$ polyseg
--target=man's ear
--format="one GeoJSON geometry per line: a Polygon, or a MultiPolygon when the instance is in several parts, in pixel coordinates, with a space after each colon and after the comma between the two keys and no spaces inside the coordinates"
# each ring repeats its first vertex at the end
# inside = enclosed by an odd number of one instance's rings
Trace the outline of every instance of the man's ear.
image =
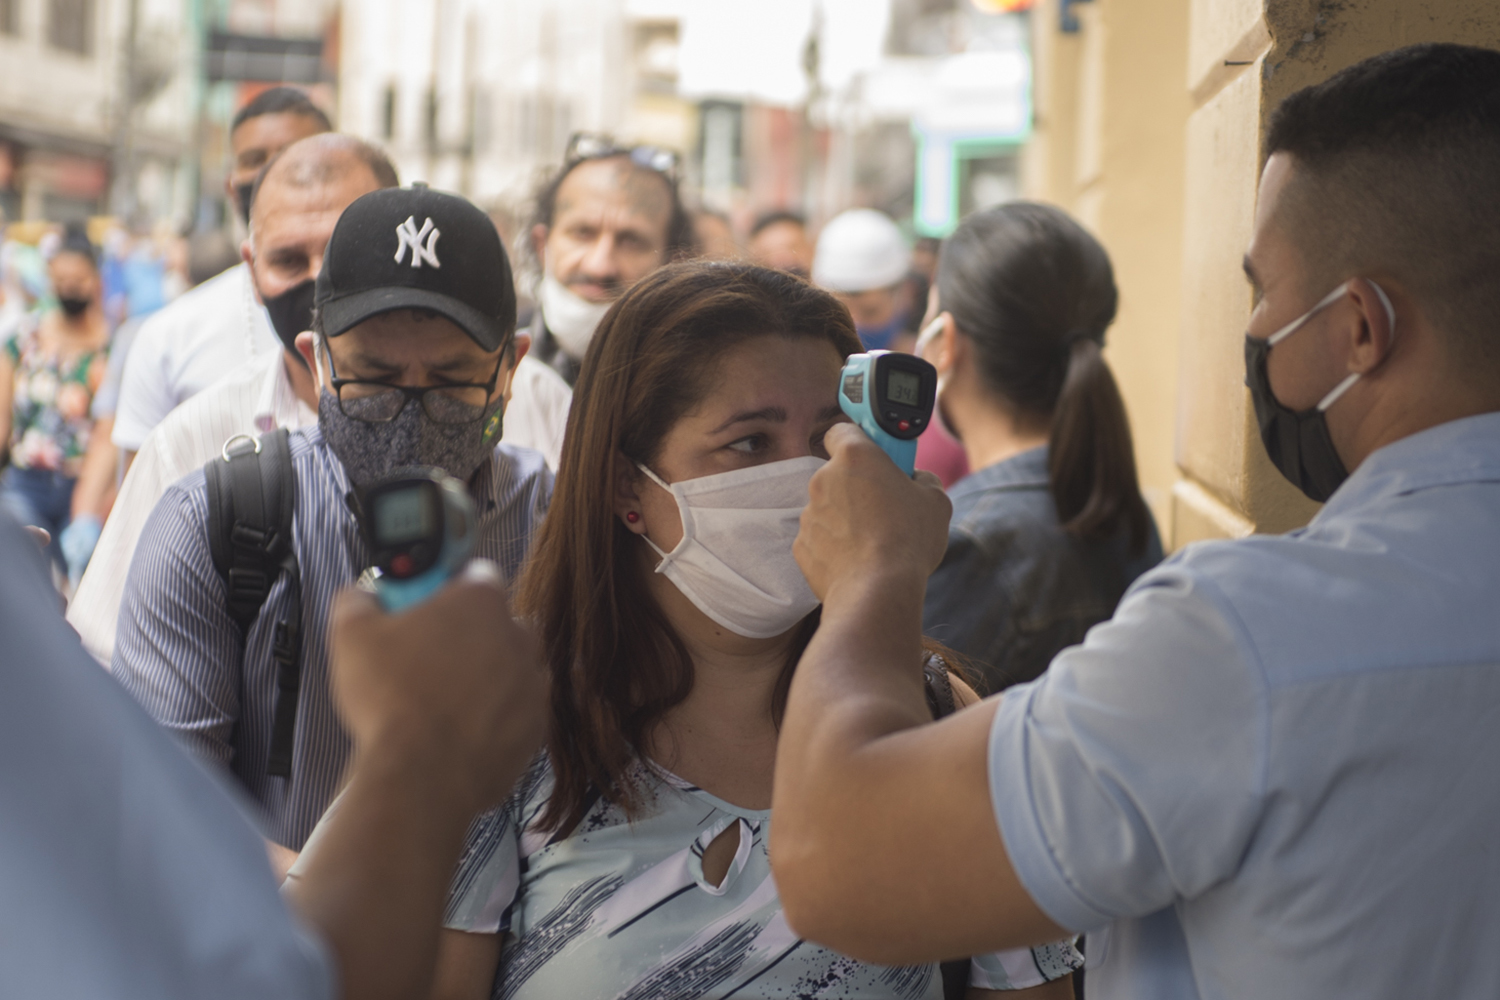
{"type": "Polygon", "coordinates": [[[513,336],[511,345],[508,349],[512,352],[512,360],[505,374],[503,395],[508,407],[512,399],[514,378],[521,361],[528,353],[532,342],[529,334],[518,332],[513,336]]]}
{"type": "Polygon", "coordinates": [[[315,382],[321,387],[325,382],[325,377],[317,363],[315,347],[316,334],[311,331],[303,331],[296,336],[294,342],[297,352],[303,359],[307,365],[309,370],[313,372],[315,382]]]}
{"type": "MultiPolygon", "coordinates": [[[[1389,296],[1389,290],[1367,279],[1355,279],[1349,282],[1347,295],[1358,314],[1358,321],[1349,327],[1349,371],[1367,374],[1382,365],[1394,349],[1395,339],[1395,304],[1389,296]]],[[[1397,296],[1401,295],[1402,289],[1396,288],[1397,296]]]]}
{"type": "Polygon", "coordinates": [[[240,246],[240,254],[242,261],[251,272],[251,288],[257,303],[265,304],[254,281],[253,260],[253,248],[251,239],[247,236],[240,246]]]}
{"type": "Polygon", "coordinates": [[[533,252],[537,260],[544,270],[546,266],[545,249],[550,229],[545,225],[537,224],[530,229],[530,236],[533,252]]]}
{"type": "Polygon", "coordinates": [[[646,526],[644,513],[636,487],[637,482],[641,478],[633,463],[622,454],[616,453],[615,467],[614,510],[616,515],[628,530],[639,535],[646,535],[646,526]],[[633,513],[637,518],[632,522],[628,516],[633,513]]]}

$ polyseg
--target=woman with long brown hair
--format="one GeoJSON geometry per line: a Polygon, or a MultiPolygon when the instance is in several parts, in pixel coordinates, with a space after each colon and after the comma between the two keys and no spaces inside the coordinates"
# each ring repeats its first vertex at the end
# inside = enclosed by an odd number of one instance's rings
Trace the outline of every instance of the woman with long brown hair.
{"type": "MultiPolygon", "coordinates": [[[[553,679],[551,744],[506,805],[475,822],[454,884],[434,992],[442,998],[759,997],[814,995],[920,998],[944,997],[944,976],[936,965],[896,970],[870,966],[799,940],[782,917],[766,847],[778,722],[792,672],[818,621],[817,602],[790,553],[811,476],[826,458],[821,438],[841,416],[834,393],[843,359],[861,348],[848,313],[832,297],[789,275],[748,265],[696,263],[664,267],[634,287],[607,314],[581,368],[552,506],[516,595],[516,607],[537,629],[553,679]]],[[[981,958],[957,971],[970,996],[1033,986],[1071,996],[1066,977],[1081,960],[1063,943],[981,958]]],[[[928,663],[934,698],[975,696],[928,663]]]]}

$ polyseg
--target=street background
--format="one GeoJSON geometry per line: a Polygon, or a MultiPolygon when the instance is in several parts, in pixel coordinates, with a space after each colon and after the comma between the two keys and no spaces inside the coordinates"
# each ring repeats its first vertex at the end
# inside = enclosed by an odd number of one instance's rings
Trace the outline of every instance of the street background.
{"type": "Polygon", "coordinates": [[[1426,40],[1500,46],[1500,4],[1481,0],[757,0],[61,0],[0,0],[0,206],[7,224],[0,262],[7,316],[48,301],[43,258],[61,223],[83,221],[105,254],[106,303],[112,324],[155,310],[190,284],[188,240],[221,243],[226,262],[244,233],[223,197],[229,118],[259,90],[284,82],[304,87],[340,129],[384,145],[409,181],[461,192],[488,210],[512,245],[524,227],[531,190],[577,130],[679,150],[692,207],[725,214],[740,242],[757,215],[776,208],[803,212],[815,227],[850,206],[885,210],[914,242],[946,236],[966,213],[1021,196],[1054,202],[1074,213],[1112,252],[1122,303],[1107,349],[1132,417],[1143,488],[1170,544],[1297,527],[1316,510],[1273,471],[1259,446],[1242,384],[1241,335],[1251,303],[1238,263],[1250,230],[1264,119],[1284,96],[1377,51],[1426,40]]]}

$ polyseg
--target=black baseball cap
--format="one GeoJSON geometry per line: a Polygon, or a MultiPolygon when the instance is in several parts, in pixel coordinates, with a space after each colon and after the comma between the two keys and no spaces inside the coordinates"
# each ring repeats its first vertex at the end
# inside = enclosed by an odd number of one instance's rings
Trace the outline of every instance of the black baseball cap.
{"type": "Polygon", "coordinates": [[[374,191],[355,200],[342,213],[331,236],[315,286],[314,301],[325,337],[336,337],[370,317],[400,309],[419,308],[440,314],[455,323],[486,351],[498,350],[516,329],[516,299],[508,257],[493,223],[481,210],[462,197],[415,185],[374,191]]]}

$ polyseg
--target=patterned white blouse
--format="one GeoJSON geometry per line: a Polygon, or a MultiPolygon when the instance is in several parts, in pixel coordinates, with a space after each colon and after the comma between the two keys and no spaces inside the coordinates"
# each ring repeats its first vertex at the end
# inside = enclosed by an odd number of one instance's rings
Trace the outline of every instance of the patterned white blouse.
{"type": "MultiPolygon", "coordinates": [[[[562,838],[532,829],[553,785],[545,755],[530,770],[507,804],[478,818],[471,828],[452,888],[444,925],[461,931],[507,934],[493,993],[494,1000],[606,1000],[670,1000],[841,997],[942,1000],[943,987],[938,965],[890,968],[866,964],[798,939],[784,920],[765,845],[770,812],[741,809],[667,773],[636,765],[641,787],[650,789],[649,809],[631,823],[618,808],[599,798],[576,829],[562,838]],[[704,879],[703,850],[732,825],[738,827],[738,848],[728,872],[718,886],[704,879]]],[[[1084,964],[1071,941],[977,957],[970,964],[970,985],[1000,990],[1028,988],[1064,976],[1084,964]]]]}

